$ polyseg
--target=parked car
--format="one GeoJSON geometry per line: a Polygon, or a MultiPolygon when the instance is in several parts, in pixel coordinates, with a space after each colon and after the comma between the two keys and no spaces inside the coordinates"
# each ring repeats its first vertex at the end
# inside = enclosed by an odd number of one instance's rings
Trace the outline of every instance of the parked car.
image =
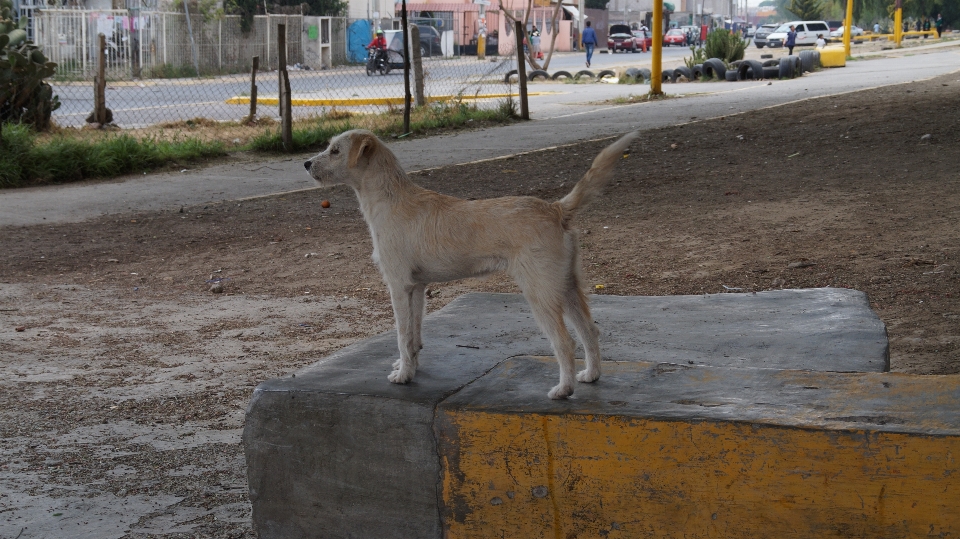
{"type": "MultiPolygon", "coordinates": [[[[417,25],[420,32],[420,51],[422,57],[441,54],[440,37],[440,33],[436,28],[426,25],[417,25]]],[[[403,45],[404,33],[399,30],[385,30],[384,32],[388,47],[390,64],[394,68],[402,68],[403,64],[403,45]]]]}
{"type": "Polygon", "coordinates": [[[686,36],[684,31],[680,29],[672,29],[667,31],[663,38],[663,46],[669,46],[673,45],[684,46],[686,43],[686,36]]]}
{"type": "Polygon", "coordinates": [[[629,26],[620,24],[610,25],[607,43],[608,50],[612,53],[620,51],[638,52],[640,49],[629,26]]]}
{"type": "Polygon", "coordinates": [[[759,48],[764,48],[766,45],[768,35],[778,28],[779,24],[762,24],[755,32],[753,39],[755,45],[759,48]]]}
{"type": "Polygon", "coordinates": [[[831,32],[831,33],[836,30],[843,26],[843,21],[832,20],[830,21],[826,21],[831,32]]]}
{"type": "Polygon", "coordinates": [[[791,25],[793,26],[797,34],[795,44],[796,46],[815,45],[818,34],[824,34],[825,38],[829,33],[829,28],[825,21],[794,21],[783,24],[772,33],[768,35],[766,45],[771,48],[783,47],[791,25]]]}
{"type": "MultiPolygon", "coordinates": [[[[845,30],[845,27],[841,27],[836,30],[830,32],[829,37],[834,38],[843,38],[845,30]]],[[[857,36],[861,36],[864,34],[864,30],[857,25],[852,26],[851,37],[857,36]]]]}
{"type": "Polygon", "coordinates": [[[634,37],[638,47],[643,51],[647,51],[651,50],[652,44],[652,38],[649,32],[645,32],[641,30],[634,30],[632,33],[634,37]]]}

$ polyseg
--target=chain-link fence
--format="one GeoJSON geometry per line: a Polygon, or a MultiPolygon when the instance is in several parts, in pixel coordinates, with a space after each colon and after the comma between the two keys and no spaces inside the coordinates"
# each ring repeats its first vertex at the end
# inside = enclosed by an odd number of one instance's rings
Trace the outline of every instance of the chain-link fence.
{"type": "MultiPolygon", "coordinates": [[[[285,27],[286,54],[295,119],[324,114],[332,109],[379,113],[401,104],[405,94],[403,80],[403,38],[398,21],[386,29],[391,70],[386,74],[366,69],[366,46],[375,28],[366,20],[296,15],[257,15],[244,33],[239,16],[205,17],[199,13],[123,10],[99,11],[72,9],[53,9],[38,11],[35,21],[35,40],[59,67],[52,84],[62,106],[52,116],[60,127],[83,127],[94,106],[94,78],[98,69],[98,34],[106,37],[105,57],[106,105],[112,112],[113,122],[122,128],[140,128],[196,121],[241,122],[250,112],[252,58],[259,57],[259,70],[256,75],[258,118],[278,118],[278,31],[285,27]]],[[[442,32],[435,21],[410,19],[420,31],[421,75],[411,72],[411,86],[421,79],[427,101],[474,99],[510,92],[504,80],[505,74],[516,67],[516,46],[489,37],[480,58],[476,36],[450,22],[442,32]]]]}

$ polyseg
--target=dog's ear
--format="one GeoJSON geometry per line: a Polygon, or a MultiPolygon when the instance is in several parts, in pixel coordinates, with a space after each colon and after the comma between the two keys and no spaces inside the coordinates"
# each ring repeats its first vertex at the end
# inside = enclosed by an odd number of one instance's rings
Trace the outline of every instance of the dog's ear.
{"type": "Polygon", "coordinates": [[[378,141],[374,135],[363,133],[365,134],[357,134],[352,137],[352,142],[348,162],[348,168],[352,168],[356,166],[361,158],[368,159],[373,154],[377,147],[378,141]]]}

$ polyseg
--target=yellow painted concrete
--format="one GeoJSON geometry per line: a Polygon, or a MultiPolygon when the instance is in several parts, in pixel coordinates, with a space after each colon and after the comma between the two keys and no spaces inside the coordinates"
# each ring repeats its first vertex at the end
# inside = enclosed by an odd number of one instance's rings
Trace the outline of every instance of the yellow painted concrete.
{"type": "Polygon", "coordinates": [[[650,537],[681,538],[958,537],[960,531],[960,437],[786,427],[753,422],[643,419],[615,416],[486,413],[482,411],[444,411],[456,437],[455,450],[443,451],[445,523],[449,538],[625,538],[650,537]]]}
{"type": "Polygon", "coordinates": [[[823,67],[845,67],[846,57],[845,51],[842,47],[828,46],[820,50],[820,62],[823,67]]]}
{"type": "MultiPolygon", "coordinates": [[[[404,97],[389,97],[385,98],[348,98],[342,99],[294,98],[290,101],[292,106],[354,106],[377,105],[381,106],[392,105],[404,105],[404,97]]],[[[487,99],[497,99],[510,97],[519,98],[517,94],[498,93],[494,94],[470,95],[455,96],[451,95],[433,96],[428,96],[426,101],[431,102],[465,101],[487,99]]],[[[249,105],[251,99],[247,96],[236,96],[226,100],[225,104],[242,105],[249,105]]],[[[258,105],[278,105],[279,97],[258,97],[258,105]]],[[[558,92],[528,92],[528,96],[538,96],[558,92]]]]}

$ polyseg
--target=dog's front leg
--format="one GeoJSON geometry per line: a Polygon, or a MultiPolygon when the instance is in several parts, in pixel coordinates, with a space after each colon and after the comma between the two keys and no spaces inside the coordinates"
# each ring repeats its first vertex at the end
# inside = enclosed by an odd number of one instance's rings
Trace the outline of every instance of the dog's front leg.
{"type": "Polygon", "coordinates": [[[420,329],[424,306],[424,285],[409,284],[393,285],[389,286],[395,316],[398,338],[398,346],[400,353],[400,358],[393,365],[394,369],[388,377],[391,383],[404,384],[413,379],[416,371],[421,344],[420,329]]]}

